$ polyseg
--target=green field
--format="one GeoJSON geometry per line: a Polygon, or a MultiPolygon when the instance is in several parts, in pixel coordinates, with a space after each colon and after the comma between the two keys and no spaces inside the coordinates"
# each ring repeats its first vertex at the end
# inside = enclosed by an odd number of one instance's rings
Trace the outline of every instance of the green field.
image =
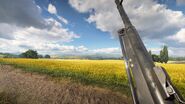
{"type": "Polygon", "coordinates": [[[5,56],[1,54],[0,53],[0,58],[3,58],[5,56]]]}
{"type": "MultiPolygon", "coordinates": [[[[125,71],[125,66],[122,60],[61,60],[47,59],[49,60],[43,59],[6,59],[0,58],[0,63],[3,64],[9,64],[22,69],[22,70],[30,72],[36,72],[42,74],[46,74],[52,77],[59,78],[65,78],[73,80],[71,81],[79,82],[83,84],[99,86],[99,87],[108,88],[115,91],[118,91],[127,95],[130,95],[129,90],[129,88],[125,71]]],[[[175,85],[180,91],[183,95],[184,97],[185,95],[185,77],[184,72],[185,74],[185,64],[159,64],[157,65],[161,65],[166,68],[166,69],[175,85]]]]}

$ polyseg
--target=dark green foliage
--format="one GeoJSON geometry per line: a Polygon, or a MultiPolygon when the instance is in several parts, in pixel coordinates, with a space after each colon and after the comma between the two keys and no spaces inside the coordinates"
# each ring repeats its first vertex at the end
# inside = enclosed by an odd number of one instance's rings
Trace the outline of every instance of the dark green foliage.
{"type": "Polygon", "coordinates": [[[160,62],[160,57],[157,55],[153,54],[152,57],[153,61],[156,62],[160,62]]]}
{"type": "Polygon", "coordinates": [[[167,63],[169,59],[168,52],[168,47],[166,46],[164,46],[162,50],[160,52],[160,62],[162,63],[164,63],[162,62],[167,63]]]}
{"type": "Polygon", "coordinates": [[[164,54],[162,50],[160,52],[160,56],[159,54],[160,58],[160,62],[163,63],[164,59],[163,60],[164,54]]]}
{"type": "Polygon", "coordinates": [[[30,58],[37,59],[38,58],[38,54],[37,51],[36,51],[29,49],[29,50],[25,52],[20,55],[21,58],[30,58]]]}
{"type": "Polygon", "coordinates": [[[153,55],[150,49],[149,54],[154,62],[160,62],[160,57],[158,55],[154,54],[153,55]]]}
{"type": "Polygon", "coordinates": [[[160,55],[152,54],[150,50],[149,53],[152,57],[153,61],[156,62],[167,63],[169,59],[168,52],[168,47],[166,46],[165,45],[161,51],[160,50],[160,55]]]}
{"type": "Polygon", "coordinates": [[[164,57],[164,62],[167,63],[169,59],[168,52],[168,47],[166,46],[165,45],[163,49],[164,57]]]}
{"type": "Polygon", "coordinates": [[[38,58],[43,58],[43,55],[38,55],[38,58]]]}
{"type": "Polygon", "coordinates": [[[50,55],[45,55],[44,58],[50,58],[50,55]]]}

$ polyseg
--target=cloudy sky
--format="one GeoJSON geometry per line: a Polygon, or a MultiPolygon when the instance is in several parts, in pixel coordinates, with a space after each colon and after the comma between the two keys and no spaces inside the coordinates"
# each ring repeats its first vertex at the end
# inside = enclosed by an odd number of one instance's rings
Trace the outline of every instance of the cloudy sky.
{"type": "MultiPolygon", "coordinates": [[[[0,52],[20,53],[28,49],[33,49],[37,51],[42,54],[64,54],[68,53],[72,54],[101,53],[116,53],[121,54],[119,42],[117,38],[117,30],[124,26],[118,13],[114,0],[0,0],[0,52]]],[[[152,50],[153,53],[158,53],[160,49],[163,45],[167,45],[169,48],[169,52],[171,56],[185,56],[185,0],[136,0],[124,0],[123,4],[132,22],[137,29],[145,44],[148,50],[152,50]]]]}

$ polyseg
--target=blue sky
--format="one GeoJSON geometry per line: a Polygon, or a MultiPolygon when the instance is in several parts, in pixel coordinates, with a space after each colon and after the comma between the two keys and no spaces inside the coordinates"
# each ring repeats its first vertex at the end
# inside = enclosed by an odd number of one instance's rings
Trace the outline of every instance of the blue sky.
{"type": "MultiPolygon", "coordinates": [[[[69,21],[69,24],[64,26],[70,30],[74,31],[75,33],[80,35],[81,38],[75,40],[69,43],[66,43],[66,45],[72,45],[77,46],[82,45],[86,46],[91,49],[104,48],[110,48],[110,46],[113,47],[118,47],[119,44],[117,40],[111,38],[108,32],[103,32],[100,30],[96,29],[96,26],[93,24],[89,24],[86,20],[90,14],[88,13],[80,13],[73,8],[71,6],[68,2],[67,0],[35,0],[38,5],[42,8],[46,8],[45,11],[43,11],[42,15],[46,18],[54,17],[56,16],[51,14],[47,11],[48,5],[50,3],[56,7],[58,14],[59,15],[63,16],[65,18],[69,21]]],[[[56,17],[55,19],[57,19],[56,17]]]]}
{"type": "MultiPolygon", "coordinates": [[[[1,0],[0,3],[0,48],[1,52],[20,53],[28,49],[33,49],[38,51],[39,53],[44,54],[60,55],[63,54],[93,54],[100,53],[121,54],[119,41],[118,41],[116,32],[119,28],[123,27],[123,25],[115,5],[114,0],[45,0],[19,0],[15,1],[7,0],[1,0]]],[[[148,50],[152,50],[153,53],[159,53],[159,51],[163,45],[167,45],[169,48],[169,52],[171,56],[184,56],[185,50],[185,0],[138,0],[137,2],[134,0],[125,0],[123,4],[132,22],[135,26],[140,34],[148,50]]]]}

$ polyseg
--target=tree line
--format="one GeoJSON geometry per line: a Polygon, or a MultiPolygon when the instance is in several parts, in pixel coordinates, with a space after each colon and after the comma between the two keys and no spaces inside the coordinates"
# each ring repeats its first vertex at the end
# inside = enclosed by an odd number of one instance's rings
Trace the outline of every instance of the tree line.
{"type": "Polygon", "coordinates": [[[27,51],[20,54],[19,57],[22,58],[31,58],[35,59],[42,58],[50,58],[50,55],[47,54],[43,56],[43,55],[38,54],[38,52],[34,50],[29,49],[28,51],[27,49],[27,51]]]}
{"type": "Polygon", "coordinates": [[[154,62],[167,63],[169,59],[168,51],[168,47],[166,46],[164,46],[160,52],[160,54],[159,55],[153,54],[152,53],[150,50],[149,53],[151,56],[154,62]]]}

